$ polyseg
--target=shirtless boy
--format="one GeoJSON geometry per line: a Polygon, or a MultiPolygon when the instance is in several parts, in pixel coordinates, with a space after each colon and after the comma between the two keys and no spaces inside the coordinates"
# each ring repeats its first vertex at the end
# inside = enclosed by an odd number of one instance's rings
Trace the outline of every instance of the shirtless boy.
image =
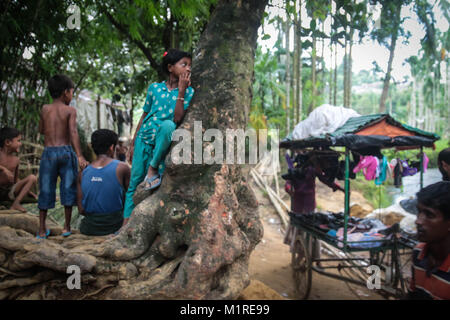
{"type": "Polygon", "coordinates": [[[65,209],[65,223],[62,235],[68,237],[71,233],[70,224],[72,211],[72,207],[76,205],[77,195],[77,189],[76,184],[78,172],[78,162],[82,169],[88,164],[82,155],[76,122],[76,109],[68,105],[73,97],[74,84],[69,77],[62,75],[55,75],[48,82],[48,88],[53,99],[53,103],[43,106],[41,113],[39,128],[40,133],[44,134],[44,144],[45,148],[41,158],[40,167],[39,182],[40,190],[38,202],[38,206],[40,210],[40,226],[37,238],[45,239],[50,233],[45,224],[48,209],[54,208],[55,204],[55,196],[57,177],[61,177],[60,188],[60,200],[65,209]]]}
{"type": "Polygon", "coordinates": [[[19,158],[12,153],[18,153],[21,145],[21,135],[17,129],[5,127],[0,130],[0,201],[8,200],[13,201],[10,209],[24,212],[28,211],[19,204],[25,196],[29,195],[37,199],[37,196],[29,190],[36,184],[37,179],[34,175],[30,175],[23,179],[18,179],[19,158]]]}

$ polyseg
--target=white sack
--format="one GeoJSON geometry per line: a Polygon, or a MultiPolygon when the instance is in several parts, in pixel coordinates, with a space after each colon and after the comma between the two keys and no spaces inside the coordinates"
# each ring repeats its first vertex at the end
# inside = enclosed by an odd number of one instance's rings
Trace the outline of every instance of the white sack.
{"type": "Polygon", "coordinates": [[[294,129],[292,137],[293,140],[301,140],[310,137],[333,132],[344,124],[349,118],[361,116],[357,112],[351,109],[342,107],[338,107],[327,104],[324,104],[314,109],[305,120],[301,121],[294,129]]]}

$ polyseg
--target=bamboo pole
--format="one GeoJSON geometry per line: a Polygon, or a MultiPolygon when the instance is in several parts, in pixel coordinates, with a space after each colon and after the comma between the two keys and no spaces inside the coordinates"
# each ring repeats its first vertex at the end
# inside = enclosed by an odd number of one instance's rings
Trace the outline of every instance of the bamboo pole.
{"type": "Polygon", "coordinates": [[[272,160],[272,163],[273,173],[275,181],[276,193],[279,198],[280,195],[279,184],[278,180],[278,176],[277,167],[276,169],[275,161],[272,160]]]}
{"type": "MultiPolygon", "coordinates": [[[[266,190],[267,192],[271,192],[274,197],[289,211],[290,209],[290,207],[282,200],[280,196],[277,195],[273,189],[271,189],[266,183],[262,183],[265,185],[262,188],[266,190]]],[[[258,180],[263,181],[261,176],[258,172],[254,172],[258,180]]]]}
{"type": "Polygon", "coordinates": [[[282,209],[276,197],[276,195],[274,191],[269,187],[267,185],[261,178],[262,177],[258,177],[258,173],[251,169],[251,173],[254,179],[259,185],[262,189],[267,191],[270,200],[274,206],[277,212],[284,227],[287,227],[288,225],[286,214],[282,209]]]}
{"type": "Polygon", "coordinates": [[[23,140],[20,142],[24,145],[30,146],[38,149],[43,151],[44,149],[44,147],[42,145],[34,143],[24,140],[23,140]]]}

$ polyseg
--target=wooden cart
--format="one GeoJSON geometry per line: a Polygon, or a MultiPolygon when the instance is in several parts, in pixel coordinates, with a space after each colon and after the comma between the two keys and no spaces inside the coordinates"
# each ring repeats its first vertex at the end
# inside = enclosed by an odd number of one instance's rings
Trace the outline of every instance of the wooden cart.
{"type": "MultiPolygon", "coordinates": [[[[289,213],[291,225],[300,231],[294,240],[291,264],[298,298],[307,299],[311,289],[313,271],[322,275],[366,287],[373,283],[377,286],[376,278],[378,276],[380,293],[400,297],[406,293],[407,288],[403,274],[404,265],[414,246],[414,241],[399,236],[401,230],[392,230],[392,236],[371,241],[348,241],[348,223],[350,215],[350,182],[349,175],[350,151],[367,150],[367,148],[390,148],[407,149],[420,148],[422,156],[424,147],[432,147],[435,141],[439,139],[438,135],[402,124],[386,114],[378,114],[351,118],[341,127],[331,134],[300,140],[285,139],[280,144],[280,148],[296,150],[310,148],[319,148],[324,147],[345,149],[345,200],[342,224],[344,231],[342,240],[331,236],[315,227],[314,214],[308,215],[289,213]],[[327,259],[313,258],[314,245],[318,240],[327,243],[341,254],[342,258],[331,258],[327,259]],[[341,270],[348,268],[374,272],[372,276],[366,272],[366,277],[356,278],[342,275],[341,270]],[[317,262],[326,263],[327,266],[317,267],[317,262]],[[328,272],[329,269],[337,269],[339,273],[328,272]],[[355,252],[362,256],[354,257],[355,252]]],[[[420,174],[420,187],[423,188],[423,164],[421,155],[420,174]]]]}

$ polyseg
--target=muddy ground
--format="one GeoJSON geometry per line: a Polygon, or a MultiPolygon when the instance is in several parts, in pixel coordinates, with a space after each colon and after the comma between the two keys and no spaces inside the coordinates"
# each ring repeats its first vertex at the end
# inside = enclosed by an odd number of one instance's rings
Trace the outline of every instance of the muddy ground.
{"type": "MultiPolygon", "coordinates": [[[[297,299],[295,292],[291,268],[291,255],[289,251],[289,246],[283,244],[284,232],[281,228],[281,223],[276,211],[268,198],[259,188],[254,185],[253,188],[257,197],[259,204],[260,217],[263,223],[264,229],[264,237],[252,253],[250,258],[249,271],[251,279],[260,281],[277,292],[286,299],[297,299]]],[[[314,300],[327,300],[332,299],[355,300],[383,300],[384,298],[375,291],[366,288],[330,278],[313,272],[312,287],[309,299],[314,300]]],[[[317,182],[316,187],[316,195],[317,207],[321,209],[336,212],[343,210],[344,200],[344,194],[339,191],[334,192],[322,184],[317,182]]],[[[360,204],[363,208],[371,210],[371,207],[361,194],[352,191],[351,202],[360,204]]],[[[282,188],[280,192],[283,199],[289,205],[290,201],[288,196],[282,188]]],[[[324,257],[326,253],[321,253],[324,257]]]]}

